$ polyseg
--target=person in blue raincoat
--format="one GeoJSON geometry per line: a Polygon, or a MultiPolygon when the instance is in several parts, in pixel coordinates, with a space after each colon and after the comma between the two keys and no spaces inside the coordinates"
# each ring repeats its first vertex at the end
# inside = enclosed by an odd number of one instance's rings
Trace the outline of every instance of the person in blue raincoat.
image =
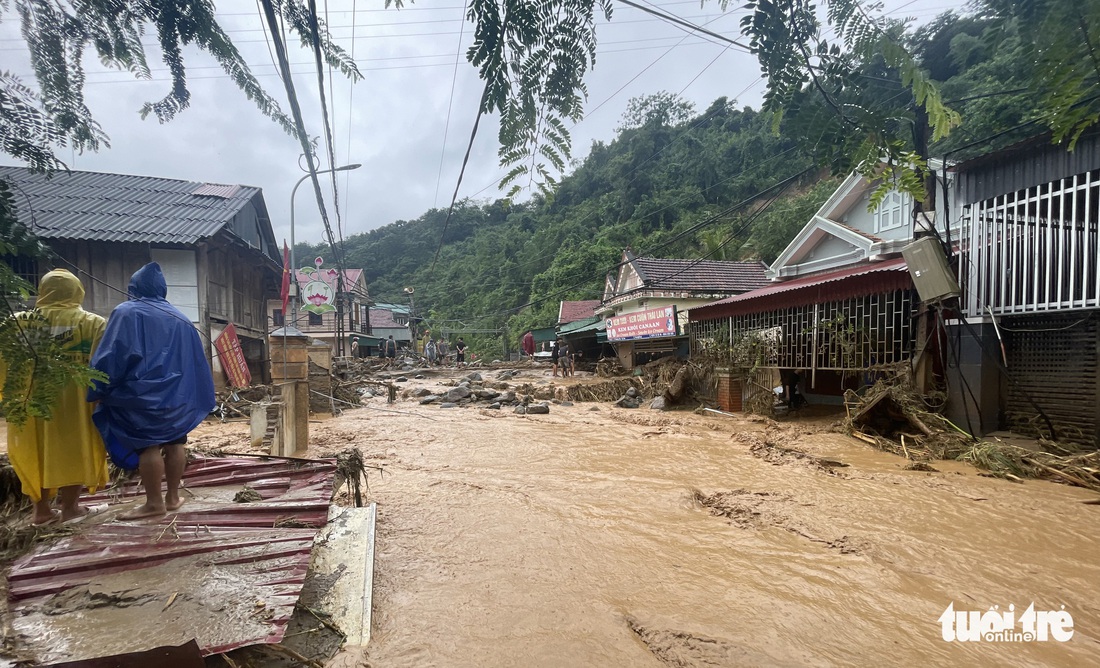
{"type": "Polygon", "coordinates": [[[183,505],[178,490],[186,462],[185,444],[188,435],[215,407],[213,380],[202,342],[190,319],[166,300],[167,286],[160,266],[152,261],[133,274],[128,289],[130,300],[116,307],[108,320],[105,333],[90,363],[92,367],[105,373],[110,380],[98,384],[89,391],[88,400],[98,402],[92,420],[101,433],[109,455],[116,465],[127,470],[138,469],[146,494],[146,503],[119,519],[135,519],[160,516],[183,505]],[[161,493],[161,478],[167,481],[167,492],[161,493]]]}

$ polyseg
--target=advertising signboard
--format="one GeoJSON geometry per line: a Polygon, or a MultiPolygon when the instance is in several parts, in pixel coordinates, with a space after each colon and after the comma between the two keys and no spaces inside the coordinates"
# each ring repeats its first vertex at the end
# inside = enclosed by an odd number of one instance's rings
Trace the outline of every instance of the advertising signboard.
{"type": "Polygon", "coordinates": [[[252,379],[234,326],[231,322],[216,339],[214,343],[219,359],[220,365],[225,372],[230,385],[236,388],[248,388],[252,379]]]}
{"type": "Polygon", "coordinates": [[[667,306],[643,311],[624,314],[607,319],[606,324],[608,341],[621,341],[661,337],[678,336],[676,306],[667,306]]]}

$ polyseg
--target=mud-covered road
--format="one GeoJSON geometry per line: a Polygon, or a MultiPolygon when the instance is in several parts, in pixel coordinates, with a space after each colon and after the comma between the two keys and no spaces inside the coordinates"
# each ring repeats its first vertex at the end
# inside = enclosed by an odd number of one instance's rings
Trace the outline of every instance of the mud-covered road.
{"type": "MultiPolygon", "coordinates": [[[[935,463],[940,472],[903,471],[904,460],[827,430],[832,418],[802,416],[782,423],[613,407],[609,404],[554,405],[549,415],[517,415],[508,410],[421,406],[414,400],[370,400],[367,407],[310,424],[312,456],[359,446],[370,464],[385,467],[384,477],[371,472],[369,497],[379,505],[372,639],[364,657],[344,665],[398,666],[635,666],[976,665],[1100,665],[1100,506],[1082,504],[1096,495],[1048,482],[1015,483],[982,477],[961,463],[935,463]],[[1036,611],[1065,611],[1073,617],[1070,641],[945,642],[939,619],[950,603],[956,612],[1014,608],[1017,620],[1032,602],[1036,611]],[[785,446],[849,465],[842,468],[784,451],[785,446]]],[[[241,426],[204,428],[192,441],[206,446],[239,444],[241,426]]]]}

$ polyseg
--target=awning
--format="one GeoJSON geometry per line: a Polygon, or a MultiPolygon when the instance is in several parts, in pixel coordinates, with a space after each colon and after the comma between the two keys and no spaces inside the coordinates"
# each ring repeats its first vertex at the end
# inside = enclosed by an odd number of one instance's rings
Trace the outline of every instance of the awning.
{"type": "Polygon", "coordinates": [[[558,330],[559,336],[568,336],[575,337],[584,334],[591,334],[606,330],[606,321],[599,317],[592,317],[562,325],[558,330]]]}
{"type": "Polygon", "coordinates": [[[801,306],[900,290],[912,290],[913,286],[907,266],[902,257],[879,263],[859,266],[782,282],[705,305],[689,309],[689,321],[694,322],[801,306]]]}

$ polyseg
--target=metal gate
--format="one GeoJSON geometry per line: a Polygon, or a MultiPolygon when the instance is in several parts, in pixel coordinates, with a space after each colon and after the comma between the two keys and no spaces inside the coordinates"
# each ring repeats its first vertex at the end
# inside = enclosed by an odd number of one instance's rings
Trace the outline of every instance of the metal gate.
{"type": "Polygon", "coordinates": [[[1008,383],[1005,416],[1010,428],[1021,433],[1035,434],[1046,431],[1045,424],[1017,385],[1023,388],[1048,415],[1059,433],[1059,439],[1100,448],[1100,323],[1100,310],[1033,316],[1004,318],[1003,325],[1008,361],[1008,369],[1017,384],[1008,383]]]}

